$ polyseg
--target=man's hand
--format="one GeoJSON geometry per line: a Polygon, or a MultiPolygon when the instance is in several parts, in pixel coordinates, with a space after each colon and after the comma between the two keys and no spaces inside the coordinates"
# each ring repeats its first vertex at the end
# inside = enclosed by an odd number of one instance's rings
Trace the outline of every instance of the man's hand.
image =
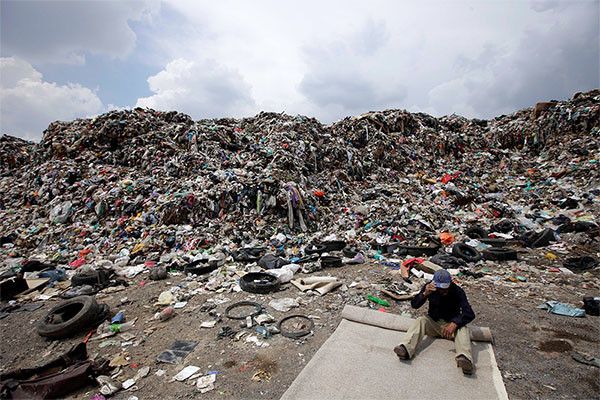
{"type": "Polygon", "coordinates": [[[447,339],[452,339],[452,338],[458,327],[456,323],[452,322],[451,322],[446,325],[445,326],[442,331],[442,336],[447,339]]]}
{"type": "Polygon", "coordinates": [[[424,296],[426,297],[430,295],[432,293],[436,291],[436,288],[434,283],[432,282],[428,284],[427,284],[423,293],[424,296]]]}

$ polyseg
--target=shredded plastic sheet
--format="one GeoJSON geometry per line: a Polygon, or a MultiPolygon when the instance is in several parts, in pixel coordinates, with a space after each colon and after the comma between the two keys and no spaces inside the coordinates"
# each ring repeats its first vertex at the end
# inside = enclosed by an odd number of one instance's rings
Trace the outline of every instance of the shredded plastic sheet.
{"type": "Polygon", "coordinates": [[[556,301],[548,301],[537,307],[541,309],[545,309],[554,314],[572,317],[585,317],[585,310],[577,308],[567,304],[556,301]]]}

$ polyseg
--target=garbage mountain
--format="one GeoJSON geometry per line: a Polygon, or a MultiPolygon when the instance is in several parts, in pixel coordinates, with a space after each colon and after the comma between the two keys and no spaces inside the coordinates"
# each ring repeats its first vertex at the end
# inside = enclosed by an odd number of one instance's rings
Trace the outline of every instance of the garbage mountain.
{"type": "Polygon", "coordinates": [[[426,114],[394,110],[366,113],[325,126],[313,118],[263,112],[252,118],[193,120],[185,114],[138,108],[111,112],[89,119],[50,123],[38,145],[4,135],[0,140],[0,231],[3,259],[36,255],[59,263],[70,262],[81,249],[91,249],[96,258],[117,254],[124,249],[154,260],[171,251],[190,252],[225,246],[227,251],[255,242],[277,246],[287,241],[287,251],[298,252],[293,246],[333,234],[372,250],[381,244],[399,241],[417,245],[444,231],[462,232],[475,223],[488,228],[500,221],[506,221],[511,232],[540,229],[560,214],[547,211],[583,207],[577,218],[593,222],[597,218],[599,189],[600,90],[576,94],[571,100],[547,103],[489,120],[468,119],[454,115],[436,118],[426,114]]]}

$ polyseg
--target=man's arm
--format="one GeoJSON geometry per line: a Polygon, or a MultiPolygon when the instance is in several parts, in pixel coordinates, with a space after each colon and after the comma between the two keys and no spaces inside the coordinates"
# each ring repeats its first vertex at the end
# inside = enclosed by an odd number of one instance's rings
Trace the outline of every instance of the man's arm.
{"type": "Polygon", "coordinates": [[[411,306],[416,309],[420,308],[426,301],[429,295],[434,289],[432,290],[430,286],[430,285],[434,285],[431,283],[427,283],[429,284],[424,285],[420,291],[411,301],[411,306]]]}
{"type": "Polygon", "coordinates": [[[450,321],[453,322],[457,325],[457,328],[461,328],[471,322],[476,317],[469,303],[465,293],[460,287],[458,291],[458,296],[461,313],[450,321]]]}

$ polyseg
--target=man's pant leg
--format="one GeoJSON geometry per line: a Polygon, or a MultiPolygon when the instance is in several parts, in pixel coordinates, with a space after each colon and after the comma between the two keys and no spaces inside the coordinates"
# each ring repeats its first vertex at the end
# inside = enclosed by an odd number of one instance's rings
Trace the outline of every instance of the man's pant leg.
{"type": "Polygon", "coordinates": [[[456,356],[463,355],[467,358],[472,362],[471,343],[469,330],[467,326],[464,326],[457,330],[455,334],[455,342],[456,356]]]}
{"type": "Polygon", "coordinates": [[[406,333],[403,340],[400,344],[405,346],[409,354],[409,358],[413,358],[417,347],[424,335],[432,337],[440,336],[441,332],[440,325],[429,317],[427,316],[417,318],[416,320],[406,333]]]}

